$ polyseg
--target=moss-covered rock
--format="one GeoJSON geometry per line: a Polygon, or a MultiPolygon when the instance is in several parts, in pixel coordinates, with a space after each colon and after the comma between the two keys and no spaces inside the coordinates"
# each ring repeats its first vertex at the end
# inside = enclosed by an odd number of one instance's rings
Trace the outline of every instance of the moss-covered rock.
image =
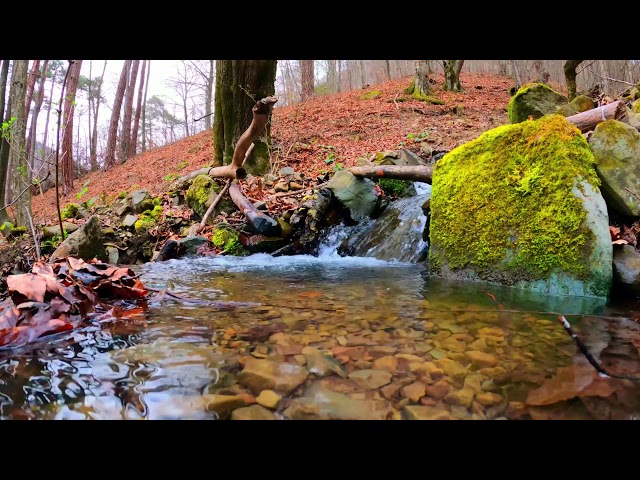
{"type": "Polygon", "coordinates": [[[397,197],[402,197],[406,191],[411,189],[412,185],[411,181],[402,180],[386,178],[380,178],[378,182],[385,194],[397,197]]]}
{"type": "Polygon", "coordinates": [[[240,242],[238,232],[230,226],[219,224],[215,228],[211,240],[216,247],[223,250],[230,255],[241,256],[246,255],[247,252],[240,242]]]}
{"type": "Polygon", "coordinates": [[[636,128],[616,120],[608,120],[597,125],[595,130],[589,141],[596,161],[596,170],[602,182],[602,193],[609,207],[624,215],[633,216],[640,216],[640,201],[633,193],[640,194],[640,134],[636,128]]]}
{"type": "Polygon", "coordinates": [[[640,100],[637,100],[632,103],[632,111],[637,114],[640,114],[640,100]]]}
{"type": "Polygon", "coordinates": [[[156,206],[151,210],[147,210],[142,213],[134,224],[134,228],[137,234],[141,234],[146,232],[150,229],[157,224],[163,212],[162,206],[156,206]]]}
{"type": "Polygon", "coordinates": [[[69,203],[61,210],[62,219],[75,218],[78,216],[80,205],[75,203],[69,203]]]}
{"type": "Polygon", "coordinates": [[[360,99],[364,100],[368,100],[376,98],[380,96],[381,92],[378,90],[373,90],[368,92],[361,95],[360,99]]]}
{"type": "MultiPolygon", "coordinates": [[[[209,207],[223,187],[222,187],[210,177],[207,175],[199,175],[193,181],[186,193],[186,202],[201,219],[209,207]]],[[[238,209],[229,198],[225,196],[216,207],[218,212],[223,212],[230,213],[238,209]]],[[[207,223],[212,225],[215,220],[215,215],[211,215],[207,223]]]]}
{"type": "Polygon", "coordinates": [[[558,108],[568,103],[568,99],[562,95],[556,92],[546,85],[539,83],[530,83],[522,86],[511,99],[508,106],[508,115],[511,123],[518,123],[528,119],[529,115],[536,119],[548,114],[555,113],[558,108]]]}
{"type": "Polygon", "coordinates": [[[579,95],[574,100],[569,103],[558,108],[557,113],[567,117],[595,108],[595,104],[593,100],[589,97],[584,95],[579,95]]]}
{"type": "Polygon", "coordinates": [[[131,193],[131,200],[130,204],[134,213],[140,213],[145,210],[153,207],[153,204],[149,208],[149,203],[152,199],[147,190],[141,189],[143,190],[137,190],[131,193]]]}
{"type": "Polygon", "coordinates": [[[594,168],[595,160],[586,141],[577,128],[558,115],[551,115],[536,121],[498,127],[450,152],[435,165],[433,180],[430,231],[431,250],[429,256],[431,270],[448,278],[491,281],[547,294],[606,297],[610,290],[612,253],[606,206],[597,188],[600,183],[594,168]]]}
{"type": "Polygon", "coordinates": [[[102,238],[100,220],[98,216],[92,216],[84,225],[66,238],[66,240],[59,245],[50,257],[50,261],[68,256],[73,256],[88,261],[95,257],[103,261],[107,261],[107,255],[102,242],[102,238]]]}

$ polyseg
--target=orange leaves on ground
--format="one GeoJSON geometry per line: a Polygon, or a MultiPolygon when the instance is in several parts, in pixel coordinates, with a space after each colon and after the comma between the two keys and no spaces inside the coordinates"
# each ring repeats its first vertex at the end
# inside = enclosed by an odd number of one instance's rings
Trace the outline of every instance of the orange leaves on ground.
{"type": "Polygon", "coordinates": [[[47,289],[47,282],[44,277],[28,273],[27,274],[12,275],[6,278],[9,291],[13,291],[22,295],[28,300],[32,300],[36,302],[43,302],[44,300],[47,289]]]}

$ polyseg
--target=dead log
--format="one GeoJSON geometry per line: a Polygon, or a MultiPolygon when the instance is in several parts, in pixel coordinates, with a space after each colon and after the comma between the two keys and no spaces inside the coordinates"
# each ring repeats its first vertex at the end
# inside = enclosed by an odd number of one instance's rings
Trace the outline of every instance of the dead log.
{"type": "Polygon", "coordinates": [[[433,171],[433,167],[429,166],[406,166],[384,165],[372,165],[370,166],[361,166],[351,167],[349,170],[352,174],[359,177],[374,178],[385,178],[423,182],[431,184],[433,171]]]}
{"type": "Polygon", "coordinates": [[[618,119],[622,118],[626,113],[625,104],[621,101],[615,101],[615,102],[567,117],[567,120],[575,125],[583,133],[594,129],[598,124],[607,120],[618,119]]]}
{"type": "Polygon", "coordinates": [[[259,212],[254,206],[252,202],[243,195],[237,184],[232,182],[229,189],[229,193],[231,198],[234,203],[245,216],[247,220],[249,228],[253,233],[269,236],[276,236],[280,235],[281,231],[280,225],[277,221],[263,213],[259,212]]]}
{"type": "Polygon", "coordinates": [[[211,168],[208,173],[211,177],[218,178],[240,179],[245,178],[247,173],[243,166],[248,149],[253,143],[262,133],[266,125],[273,106],[278,100],[274,97],[270,96],[257,101],[252,110],[253,114],[252,121],[250,125],[237,142],[231,164],[219,167],[211,168]]]}
{"type": "Polygon", "coordinates": [[[179,178],[172,184],[171,189],[174,191],[184,190],[188,188],[188,186],[197,176],[202,175],[207,175],[211,168],[212,167],[204,167],[179,178]]]}

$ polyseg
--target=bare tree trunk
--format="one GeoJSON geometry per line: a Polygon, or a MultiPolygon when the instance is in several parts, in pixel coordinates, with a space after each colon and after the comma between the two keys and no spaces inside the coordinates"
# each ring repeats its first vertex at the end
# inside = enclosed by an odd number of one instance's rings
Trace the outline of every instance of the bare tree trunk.
{"type": "Polygon", "coordinates": [[[328,60],[327,69],[327,85],[330,92],[334,92],[338,91],[337,84],[336,86],[337,80],[336,60],[328,60]]]}
{"type": "Polygon", "coordinates": [[[143,91],[145,80],[145,72],[147,61],[143,59],[141,72],[140,77],[140,82],[137,97],[137,104],[135,114],[134,125],[129,144],[129,148],[128,157],[132,157],[136,155],[137,149],[137,144],[139,124],[141,112],[143,91]]]}
{"type": "Polygon", "coordinates": [[[106,69],[107,64],[107,60],[104,61],[103,71],[98,84],[98,89],[96,95],[95,114],[94,119],[93,130],[91,134],[90,149],[90,164],[92,172],[98,169],[97,155],[98,126],[98,119],[99,109],[101,101],[101,97],[102,85],[104,81],[104,77],[106,69]]]}
{"type": "MultiPolygon", "coordinates": [[[[187,100],[188,98],[186,94],[183,98],[183,106],[184,120],[186,136],[188,137],[189,136],[188,117],[187,100]]],[[[172,127],[172,134],[173,132],[173,125],[172,127]]],[[[174,140],[175,142],[175,137],[174,140]]]]}
{"type": "Polygon", "coordinates": [[[516,80],[517,88],[520,88],[523,84],[522,80],[516,61],[512,60],[510,62],[512,66],[516,80]]]}
{"type": "Polygon", "coordinates": [[[337,63],[337,92],[341,92],[342,88],[342,60],[338,60],[337,63]]]}
{"type": "Polygon", "coordinates": [[[508,66],[507,61],[503,60],[499,60],[498,63],[498,71],[499,75],[507,77],[507,68],[508,66]]]}
{"type": "Polygon", "coordinates": [[[389,80],[391,80],[391,73],[390,62],[389,60],[385,60],[386,73],[388,81],[389,80]]]}
{"type": "Polygon", "coordinates": [[[549,72],[545,69],[542,60],[534,60],[533,64],[536,77],[536,81],[539,83],[547,84],[549,80],[550,76],[549,72]]]}
{"type": "Polygon", "coordinates": [[[461,91],[460,76],[460,72],[463,66],[465,60],[443,60],[444,71],[445,77],[445,90],[457,92],[461,91]]]}
{"type": "Polygon", "coordinates": [[[210,130],[212,127],[212,117],[211,113],[213,97],[214,71],[214,60],[210,60],[210,66],[208,74],[208,80],[206,93],[205,118],[205,129],[210,130]]]}
{"type": "MultiPolygon", "coordinates": [[[[52,82],[49,96],[49,100],[47,110],[47,114],[46,118],[44,135],[43,142],[43,159],[46,158],[47,141],[48,135],[50,115],[52,105],[53,101],[53,96],[55,84],[56,77],[58,72],[56,67],[53,73],[51,81],[52,82]]],[[[49,171],[48,166],[46,171],[49,171]]]]}
{"type": "Polygon", "coordinates": [[[116,92],[109,128],[104,167],[105,170],[115,165],[116,161],[115,152],[116,154],[117,133],[120,111],[122,107],[123,99],[127,83],[128,76],[131,65],[131,60],[125,60],[116,92]]]}
{"type": "Polygon", "coordinates": [[[11,126],[11,144],[9,150],[9,165],[15,166],[16,171],[13,175],[13,192],[16,202],[15,212],[17,225],[27,226],[31,213],[31,198],[29,184],[25,154],[25,142],[26,126],[25,107],[28,67],[28,60],[14,60],[10,96],[10,106],[12,115],[15,119],[11,126]],[[20,195],[23,190],[24,194],[20,195]]]}
{"type": "Polygon", "coordinates": [[[143,103],[142,108],[142,125],[141,129],[142,143],[142,152],[146,152],[146,134],[145,130],[146,126],[146,106],[148,86],[149,82],[150,68],[150,64],[151,60],[147,60],[147,77],[145,83],[145,87],[143,103]]]}
{"type": "Polygon", "coordinates": [[[429,100],[431,95],[430,76],[431,73],[430,62],[426,60],[415,60],[415,74],[410,85],[405,91],[405,93],[410,94],[415,98],[421,100],[429,100]]]}
{"type": "Polygon", "coordinates": [[[34,90],[37,77],[40,65],[40,60],[34,60],[31,71],[29,74],[28,79],[26,95],[25,108],[25,122],[28,118],[30,109],[34,90]]]}
{"type": "Polygon", "coordinates": [[[61,166],[62,185],[63,195],[70,193],[73,188],[73,184],[75,173],[73,158],[73,117],[74,117],[76,94],[82,60],[71,60],[69,67],[69,74],[64,103],[64,125],[62,147],[61,153],[62,157],[61,166]]]}
{"type": "Polygon", "coordinates": [[[126,87],[123,124],[121,136],[121,156],[120,163],[124,163],[128,158],[129,147],[128,147],[131,134],[131,123],[132,117],[133,101],[137,76],[140,60],[133,60],[131,70],[130,79],[126,87]]]}
{"type": "MultiPolygon", "coordinates": [[[[0,72],[0,121],[8,122],[11,116],[10,105],[6,103],[6,89],[10,60],[3,60],[0,72]],[[5,106],[7,107],[5,114],[5,106]]],[[[0,139],[0,203],[4,203],[8,169],[9,143],[3,135],[0,139]]],[[[4,224],[9,218],[5,208],[0,211],[0,224],[4,224]]],[[[6,234],[7,230],[1,231],[6,234]]]]}
{"type": "Polygon", "coordinates": [[[367,85],[367,75],[365,61],[363,60],[359,60],[358,62],[360,71],[361,81],[361,88],[365,88],[367,85]]]}
{"type": "Polygon", "coordinates": [[[598,60],[598,65],[600,73],[600,77],[602,88],[602,92],[609,96],[610,93],[610,84],[609,77],[606,66],[605,60],[598,60]]]}
{"type": "MultiPolygon", "coordinates": [[[[34,111],[31,117],[31,124],[29,129],[29,133],[27,141],[27,157],[32,169],[35,165],[35,159],[36,155],[35,148],[36,143],[37,123],[38,118],[42,105],[44,97],[44,90],[48,64],[49,60],[45,60],[43,64],[41,77],[38,90],[35,96],[35,100],[34,111]]],[[[30,180],[32,174],[30,169],[30,180]]]]}
{"type": "Polygon", "coordinates": [[[564,64],[564,71],[565,79],[567,87],[569,101],[572,101],[576,96],[576,77],[577,75],[576,70],[579,65],[584,61],[582,60],[567,60],[564,64]]]}
{"type": "Polygon", "coordinates": [[[314,60],[301,60],[300,63],[301,74],[302,96],[302,102],[312,97],[314,92],[314,60]]]}

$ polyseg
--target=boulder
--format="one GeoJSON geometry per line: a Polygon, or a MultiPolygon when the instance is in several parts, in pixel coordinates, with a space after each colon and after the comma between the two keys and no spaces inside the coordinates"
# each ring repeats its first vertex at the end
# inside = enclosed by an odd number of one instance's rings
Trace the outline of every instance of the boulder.
{"type": "Polygon", "coordinates": [[[580,95],[575,98],[569,103],[558,108],[557,113],[567,117],[595,108],[595,104],[593,100],[589,97],[585,95],[580,95]]]}
{"type": "Polygon", "coordinates": [[[359,222],[378,213],[379,207],[379,198],[375,193],[374,189],[375,185],[373,181],[365,178],[358,178],[347,171],[343,170],[335,173],[327,185],[334,195],[343,205],[349,209],[352,219],[359,222]]]}
{"type": "Polygon", "coordinates": [[[521,87],[510,100],[508,107],[508,114],[510,122],[514,124],[527,120],[530,115],[536,119],[548,114],[556,113],[557,109],[568,103],[568,99],[562,95],[556,92],[546,85],[539,83],[530,83],[521,87]]]}
{"type": "Polygon", "coordinates": [[[138,220],[139,219],[139,215],[135,215],[127,214],[121,225],[123,227],[128,228],[132,228],[138,220]]]}
{"type": "Polygon", "coordinates": [[[602,182],[602,193],[609,207],[624,215],[633,216],[640,216],[640,199],[635,195],[640,195],[640,132],[632,126],[616,120],[609,120],[598,124],[589,142],[596,161],[596,170],[602,182]]]}
{"type": "Polygon", "coordinates": [[[266,389],[272,390],[279,393],[288,394],[305,381],[308,377],[308,373],[307,369],[301,366],[288,363],[284,363],[263,359],[249,358],[246,363],[244,368],[237,378],[238,382],[242,385],[246,386],[256,393],[266,389]]]}
{"type": "MultiPolygon", "coordinates": [[[[151,198],[147,190],[137,190],[131,193],[131,206],[134,213],[140,213],[146,209],[142,207],[148,206],[148,202],[151,198]]],[[[151,208],[153,208],[153,204],[151,204],[151,208]]]]}
{"type": "Polygon", "coordinates": [[[428,163],[412,151],[405,149],[398,150],[391,150],[379,152],[374,155],[372,159],[373,162],[382,165],[411,166],[428,165],[428,163]]]}
{"type": "MultiPolygon", "coordinates": [[[[207,175],[198,175],[191,184],[186,193],[186,203],[201,219],[205,213],[223,187],[207,175]]],[[[216,212],[220,212],[231,213],[237,210],[237,208],[228,195],[225,195],[218,204],[216,208],[216,212]]],[[[211,215],[207,223],[211,225],[215,224],[215,215],[211,215]]]]}
{"type": "MultiPolygon", "coordinates": [[[[43,234],[44,238],[51,238],[55,236],[61,236],[60,226],[57,223],[56,225],[48,226],[43,227],[43,234]]],[[[69,234],[74,232],[80,228],[76,224],[69,222],[63,222],[63,229],[69,234]]]]}
{"type": "Polygon", "coordinates": [[[640,293],[640,253],[633,245],[622,245],[614,247],[613,260],[613,278],[616,283],[635,293],[640,293]]]}
{"type": "Polygon", "coordinates": [[[612,274],[612,251],[606,205],[598,189],[599,180],[595,170],[595,160],[586,141],[577,128],[560,115],[553,115],[534,121],[498,127],[455,149],[438,162],[434,170],[431,208],[429,261],[431,271],[450,279],[484,281],[517,287],[549,295],[569,295],[606,298],[610,289],[612,274]]]}
{"type": "Polygon", "coordinates": [[[65,239],[51,255],[50,261],[67,256],[71,256],[82,259],[86,261],[95,258],[105,261],[107,260],[106,252],[102,243],[102,236],[99,216],[92,216],[85,224],[65,239]]]}
{"type": "Polygon", "coordinates": [[[177,258],[185,255],[195,255],[200,246],[212,243],[205,237],[201,236],[189,236],[177,240],[176,244],[177,252],[177,258]]]}

